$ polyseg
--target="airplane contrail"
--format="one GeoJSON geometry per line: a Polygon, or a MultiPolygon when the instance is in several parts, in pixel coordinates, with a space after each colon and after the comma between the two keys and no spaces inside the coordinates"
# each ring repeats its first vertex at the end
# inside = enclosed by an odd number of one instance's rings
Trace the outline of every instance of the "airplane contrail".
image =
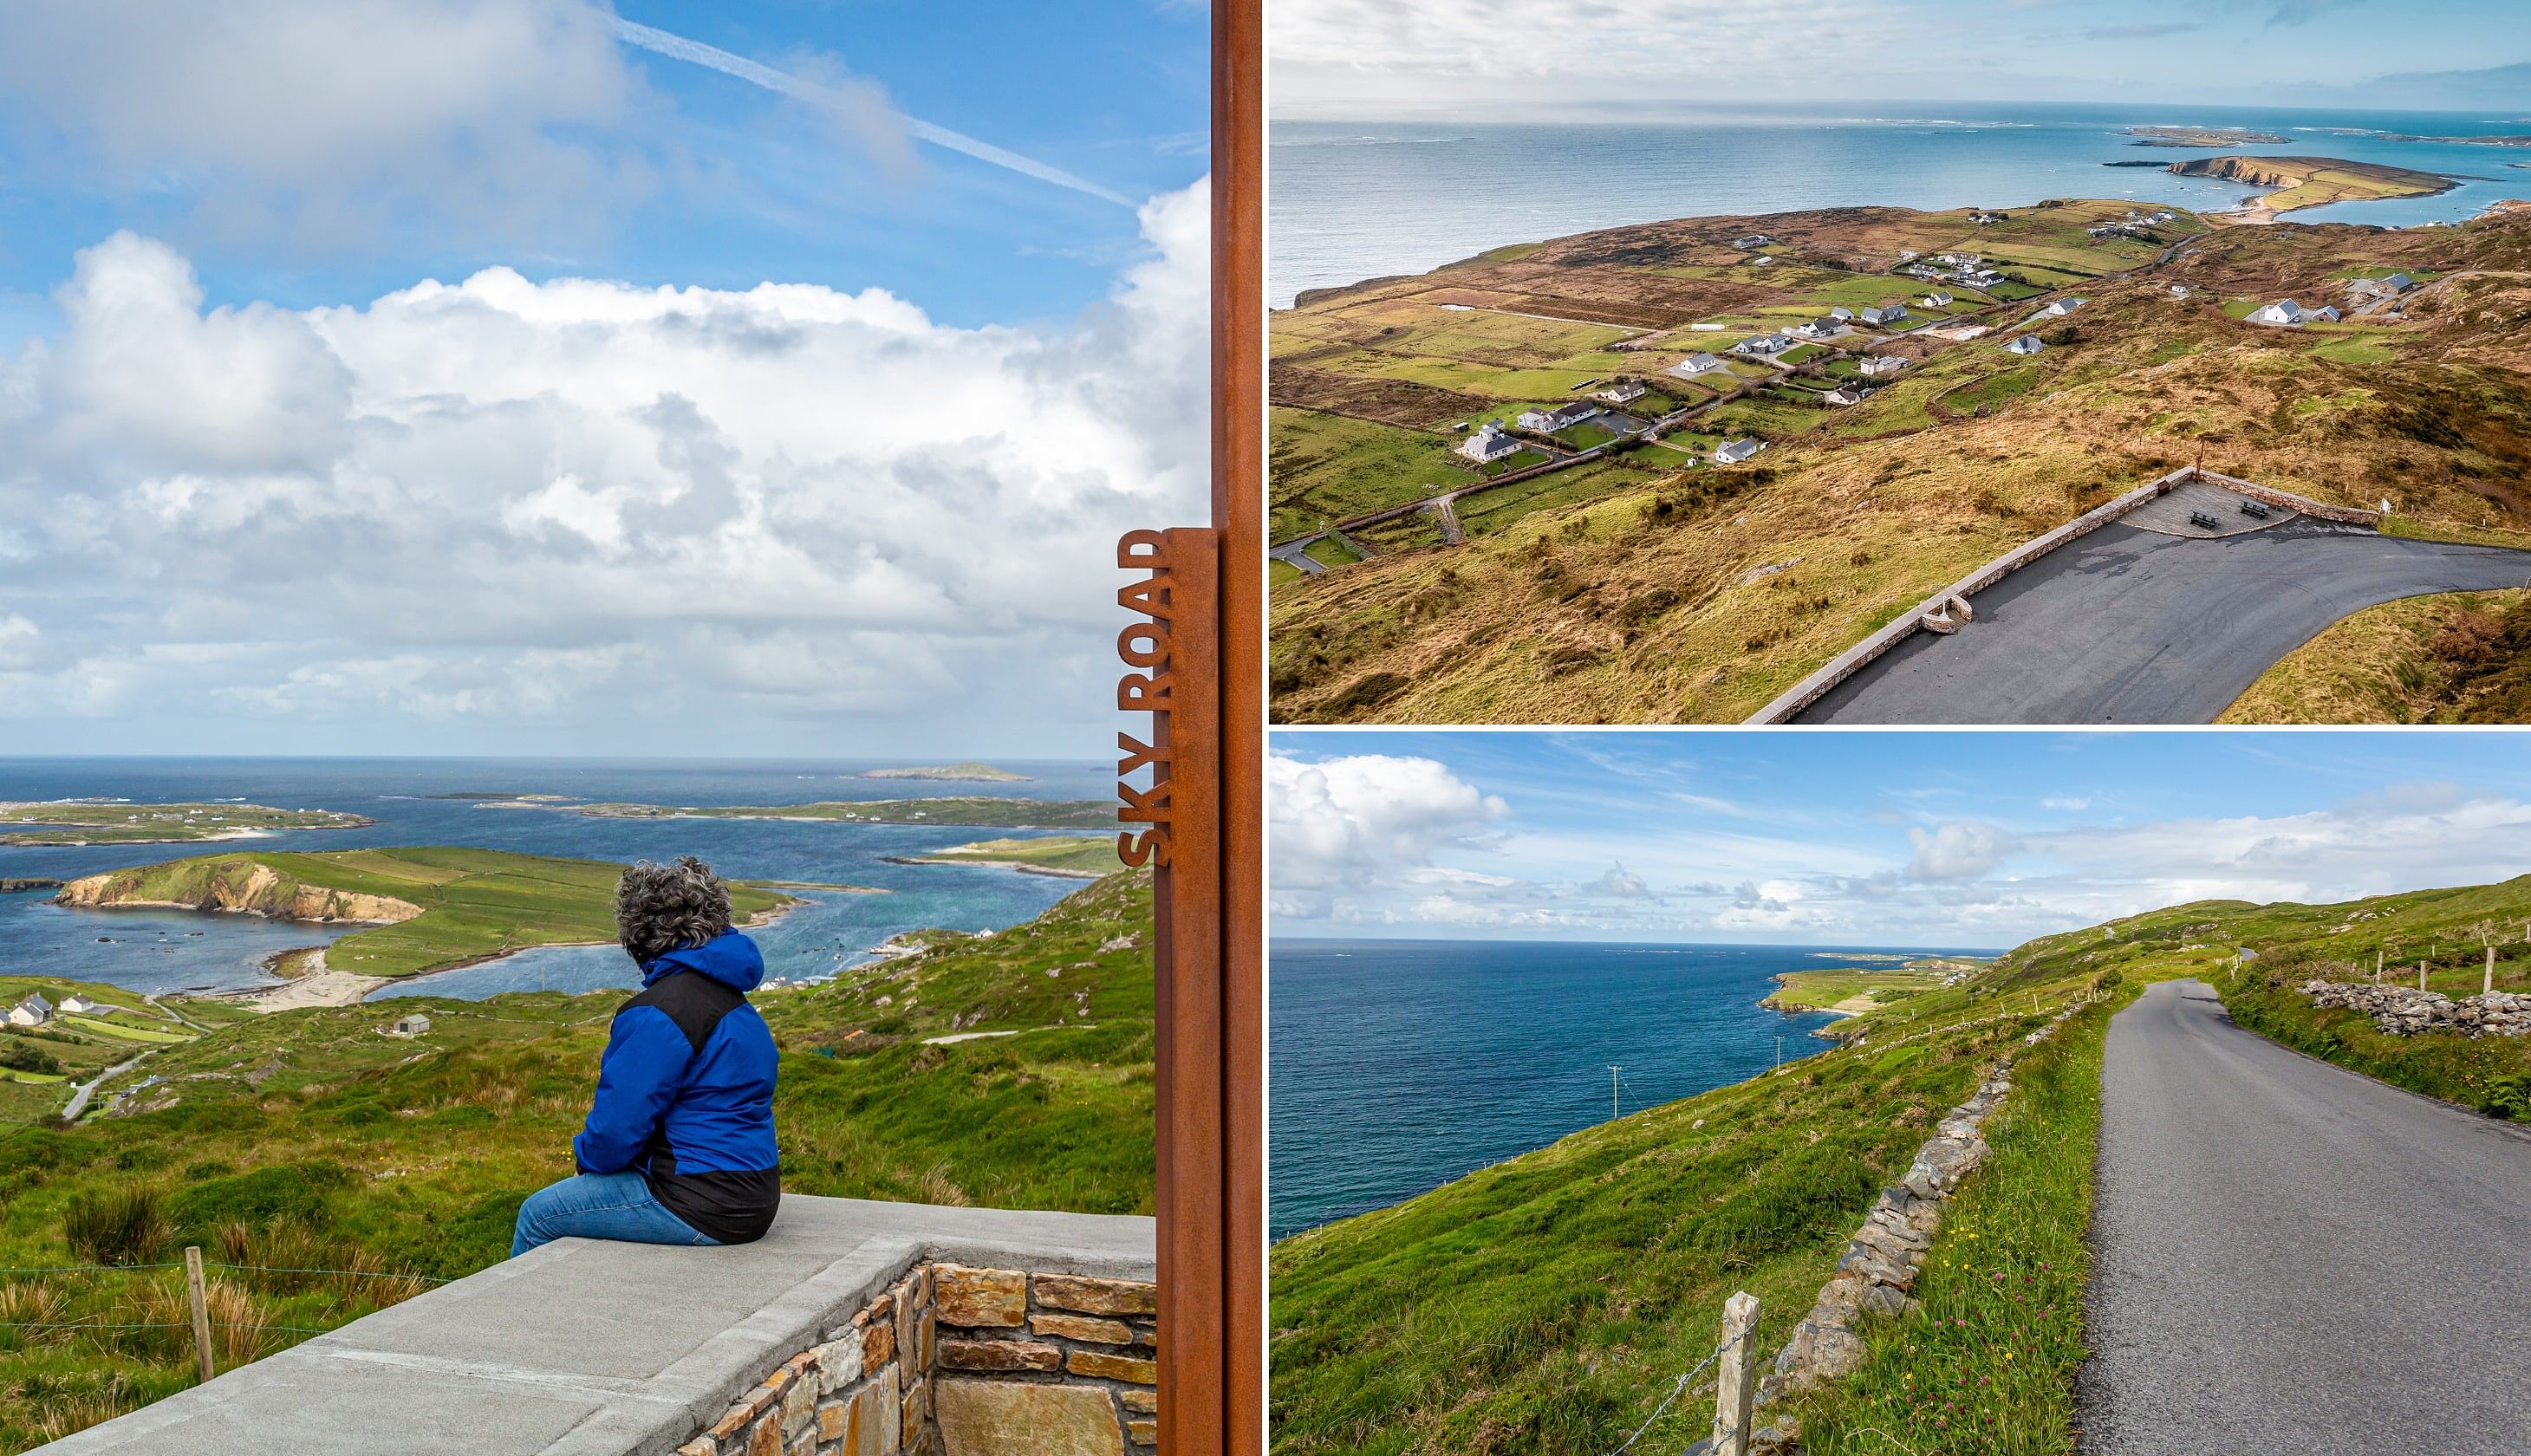
{"type": "MultiPolygon", "coordinates": [[[[814,103],[830,103],[840,99],[829,89],[706,44],[610,15],[614,34],[625,43],[647,51],[707,68],[775,92],[814,103]]],[[[1133,199],[1075,175],[967,136],[897,112],[892,116],[913,138],[1061,187],[1130,208],[1138,205],[1133,199]]]]}

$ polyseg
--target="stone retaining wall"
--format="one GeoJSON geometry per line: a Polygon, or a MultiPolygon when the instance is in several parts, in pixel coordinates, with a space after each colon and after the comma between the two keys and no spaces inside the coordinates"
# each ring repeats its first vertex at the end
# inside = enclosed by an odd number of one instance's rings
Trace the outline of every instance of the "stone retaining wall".
{"type": "Polygon", "coordinates": [[[1154,1284],[934,1262],[914,1266],[846,1323],[825,1331],[823,1340],[793,1357],[676,1452],[681,1456],[1149,1456],[1158,1445],[1154,1284]]]}
{"type": "Polygon", "coordinates": [[[2319,519],[2358,526],[2377,527],[2382,513],[2375,510],[2331,504],[2244,479],[2204,471],[2200,476],[2203,480],[2267,503],[2319,519]]]}
{"type": "Polygon", "coordinates": [[[2410,1036],[2432,1031],[2451,1031],[2470,1036],[2531,1035],[2531,994],[2493,991],[2456,1000],[2438,992],[2391,984],[2333,982],[2314,980],[2298,988],[2317,1006],[2350,1009],[2368,1016],[2379,1030],[2393,1036],[2410,1036]]]}

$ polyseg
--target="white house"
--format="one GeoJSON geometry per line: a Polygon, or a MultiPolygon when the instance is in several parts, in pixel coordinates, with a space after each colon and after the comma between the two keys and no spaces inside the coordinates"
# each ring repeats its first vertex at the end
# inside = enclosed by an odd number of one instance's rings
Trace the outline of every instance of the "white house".
{"type": "Polygon", "coordinates": [[[1692,377],[1698,374],[1725,369],[1725,363],[1711,353],[1695,353],[1669,368],[1667,372],[1682,377],[1692,377]]]}
{"type": "Polygon", "coordinates": [[[2324,307],[2318,309],[2306,310],[2301,317],[2304,323],[2340,321],[2341,316],[2339,310],[2334,307],[2324,307]]]}
{"type": "Polygon", "coordinates": [[[1459,453],[1473,462],[1484,464],[1506,458],[1520,450],[1522,443],[1490,422],[1459,444],[1459,453]]]}
{"type": "Polygon", "coordinates": [[[2257,324],[2287,327],[2298,326],[2305,321],[2306,313],[2296,301],[2288,299],[2260,308],[2246,316],[2246,321],[2257,324]]]}
{"type": "Polygon", "coordinates": [[[1552,433],[1584,420],[1599,413],[1599,405],[1591,402],[1574,402],[1549,411],[1526,411],[1517,417],[1517,421],[1521,427],[1545,433],[1552,433]]]}
{"type": "Polygon", "coordinates": [[[1953,303],[1953,295],[1942,291],[1934,291],[1920,298],[1918,302],[1920,307],[1931,308],[1946,308],[1953,303]]]}
{"type": "Polygon", "coordinates": [[[1844,325],[1835,319],[1823,317],[1792,327],[1788,332],[1816,341],[1825,341],[1835,337],[1844,332],[1844,325]]]}
{"type": "Polygon", "coordinates": [[[1745,236],[1733,242],[1732,247],[1737,250],[1747,252],[1771,246],[1774,241],[1768,235],[1761,233],[1745,236]]]}
{"type": "Polygon", "coordinates": [[[1625,405],[1642,398],[1647,392],[1645,385],[1632,380],[1620,380],[1605,389],[1595,392],[1595,398],[1615,405],[1625,405]]]}
{"type": "Polygon", "coordinates": [[[124,1008],[90,999],[76,993],[66,997],[60,1005],[60,1009],[64,1014],[103,1016],[117,1014],[124,1008]]]}
{"type": "Polygon", "coordinates": [[[1749,337],[1733,347],[1733,352],[1763,357],[1783,353],[1796,346],[1794,341],[1783,335],[1772,334],[1749,337]]]}
{"type": "Polygon", "coordinates": [[[41,1026],[51,1019],[55,1007],[39,992],[31,993],[9,1011],[6,1018],[8,1025],[23,1027],[41,1026]]]}
{"type": "Polygon", "coordinates": [[[1716,464],[1736,464],[1752,458],[1766,446],[1764,441],[1745,438],[1726,442],[1715,451],[1714,458],[1716,464]]]}
{"type": "Polygon", "coordinates": [[[2009,214],[1982,211],[1976,211],[1971,214],[1971,221],[1977,226],[1989,226],[2008,220],[2009,214]]]}
{"type": "Polygon", "coordinates": [[[1833,406],[1848,406],[1859,404],[1869,393],[1859,385],[1846,385],[1824,396],[1827,404],[1833,406]]]}
{"type": "Polygon", "coordinates": [[[1831,319],[1842,322],[1853,320],[1856,316],[1853,311],[1842,307],[1835,307],[1830,309],[1828,316],[1831,319]]]}
{"type": "Polygon", "coordinates": [[[2033,356],[2043,351],[2044,345],[2035,335],[2021,335],[2003,346],[2005,351],[2022,356],[2033,356]]]}
{"type": "Polygon", "coordinates": [[[2185,300],[2191,296],[2188,286],[2184,284],[2171,284],[2169,290],[2170,294],[2174,299],[2185,300]]]}
{"type": "Polygon", "coordinates": [[[388,1035],[403,1036],[418,1036],[427,1033],[431,1028],[431,1021],[427,1015],[416,1013],[398,1018],[387,1030],[388,1035]]]}
{"type": "Polygon", "coordinates": [[[1898,372],[1906,365],[1907,361],[1900,357],[1887,355],[1873,355],[1860,360],[1859,371],[1866,377],[1878,377],[1898,372]]]}
{"type": "Polygon", "coordinates": [[[1895,304],[1864,308],[1860,314],[1861,321],[1878,326],[1884,326],[1897,322],[1907,316],[1904,306],[1895,304]]]}
{"type": "Polygon", "coordinates": [[[2044,316],[2061,317],[2071,313],[2088,302],[2085,298],[2069,297],[2053,302],[2041,310],[2044,316]]]}

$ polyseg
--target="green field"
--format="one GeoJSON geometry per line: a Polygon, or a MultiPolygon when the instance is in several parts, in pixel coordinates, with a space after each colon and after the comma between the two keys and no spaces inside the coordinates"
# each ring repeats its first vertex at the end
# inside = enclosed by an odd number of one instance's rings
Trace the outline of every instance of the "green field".
{"type": "MultiPolygon", "coordinates": [[[[312,919],[311,910],[360,920],[384,917],[344,897],[380,897],[408,918],[363,929],[334,942],[326,951],[328,969],[366,976],[405,977],[468,964],[528,946],[562,943],[611,943],[616,937],[612,901],[622,865],[465,848],[398,848],[306,854],[231,854],[183,860],[109,872],[92,903],[213,904],[285,918],[312,919]]],[[[792,903],[792,897],[742,882],[731,885],[732,903],[742,918],[761,915],[792,903]]]]}
{"type": "Polygon", "coordinates": [[[1319,530],[1328,523],[1425,496],[1428,484],[1465,484],[1471,477],[1466,467],[1453,465],[1449,452],[1459,438],[1311,411],[1277,408],[1269,412],[1268,442],[1273,500],[1267,531],[1276,542],[1319,530]]]}
{"type": "MultiPolygon", "coordinates": [[[[167,1080],[81,1125],[0,1128],[0,1266],[166,1263],[189,1242],[204,1247],[214,1315],[224,1370],[503,1258],[520,1200],[571,1170],[567,1144],[583,1118],[619,992],[598,992],[239,1015],[197,1041],[157,1052],[142,1070],[167,1080]],[[417,1040],[379,1036],[376,1028],[405,1010],[427,1011],[433,1027],[417,1040]],[[349,1271],[341,1274],[256,1273],[230,1265],[349,1271]]],[[[755,994],[782,1051],[775,1106],[787,1192],[1095,1212],[1150,1212],[1153,1205],[1152,889],[1149,873],[1120,873],[1085,887],[1034,922],[986,938],[943,932],[925,951],[865,968],[827,984],[755,994]],[[932,1045],[952,1030],[1010,1031],[1007,1036],[932,1045]]],[[[58,1437],[193,1384],[190,1335],[180,1328],[108,1331],[83,1325],[186,1322],[180,1270],[140,1268],[0,1279],[0,1451],[58,1437]]],[[[64,1090],[0,1083],[0,1109],[20,1092],[60,1104],[64,1090]]]]}
{"type": "Polygon", "coordinates": [[[291,831],[359,827],[373,822],[364,815],[326,811],[289,810],[235,804],[174,804],[141,805],[116,803],[0,803],[0,826],[27,826],[0,834],[0,844],[60,846],[142,843],[178,843],[263,836],[291,831]]]}
{"type": "Polygon", "coordinates": [[[1113,837],[1066,837],[994,839],[950,848],[912,858],[912,864],[983,864],[1021,867],[1091,877],[1116,872],[1122,868],[1113,837]]]}

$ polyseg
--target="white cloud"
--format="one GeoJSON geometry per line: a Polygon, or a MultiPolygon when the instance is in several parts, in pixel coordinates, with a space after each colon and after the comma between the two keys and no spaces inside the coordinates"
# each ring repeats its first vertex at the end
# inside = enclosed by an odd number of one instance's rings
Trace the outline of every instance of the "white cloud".
{"type": "Polygon", "coordinates": [[[1207,185],[1143,208],[1148,252],[1104,303],[1067,324],[949,328],[889,293],[769,283],[743,293],[563,279],[536,284],[504,267],[400,290],[362,308],[211,309],[180,254],[126,233],[85,252],[62,295],[64,334],[0,364],[1,622],[27,620],[38,635],[0,658],[0,723],[145,713],[156,703],[210,702],[277,750],[354,747],[326,736],[383,710],[441,722],[440,751],[518,747],[521,732],[554,732],[578,752],[853,751],[845,716],[889,713],[982,747],[1024,720],[1052,753],[1110,718],[1115,534],[1128,528],[1197,521],[1206,495],[1207,185]]]}
{"type": "Polygon", "coordinates": [[[224,222],[308,236],[517,225],[573,226],[593,200],[625,185],[639,165],[591,139],[651,103],[608,31],[604,11],[579,0],[15,0],[0,9],[0,105],[65,141],[71,166],[142,182],[181,177],[211,197],[224,222]]]}
{"type": "Polygon", "coordinates": [[[2087,796],[2053,795],[2041,800],[2042,809],[2060,812],[2080,812],[2090,808],[2094,800],[2087,796]]]}
{"type": "Polygon", "coordinates": [[[1499,797],[1485,794],[1434,758],[1374,755],[1344,756],[1312,762],[1273,751],[1266,761],[1271,894],[1278,915],[1308,919],[1327,918],[1340,900],[1412,885],[1446,903],[1451,889],[1508,886],[1509,880],[1438,868],[1433,859],[1441,850],[1488,844],[1510,810],[1499,797]]]}
{"type": "Polygon", "coordinates": [[[1982,877],[2018,847],[2012,835],[1992,824],[1969,821],[1951,821],[1937,826],[1931,833],[1921,828],[1909,828],[1908,837],[1914,851],[1906,872],[1912,878],[1923,880],[1966,880],[1982,877]]]}

